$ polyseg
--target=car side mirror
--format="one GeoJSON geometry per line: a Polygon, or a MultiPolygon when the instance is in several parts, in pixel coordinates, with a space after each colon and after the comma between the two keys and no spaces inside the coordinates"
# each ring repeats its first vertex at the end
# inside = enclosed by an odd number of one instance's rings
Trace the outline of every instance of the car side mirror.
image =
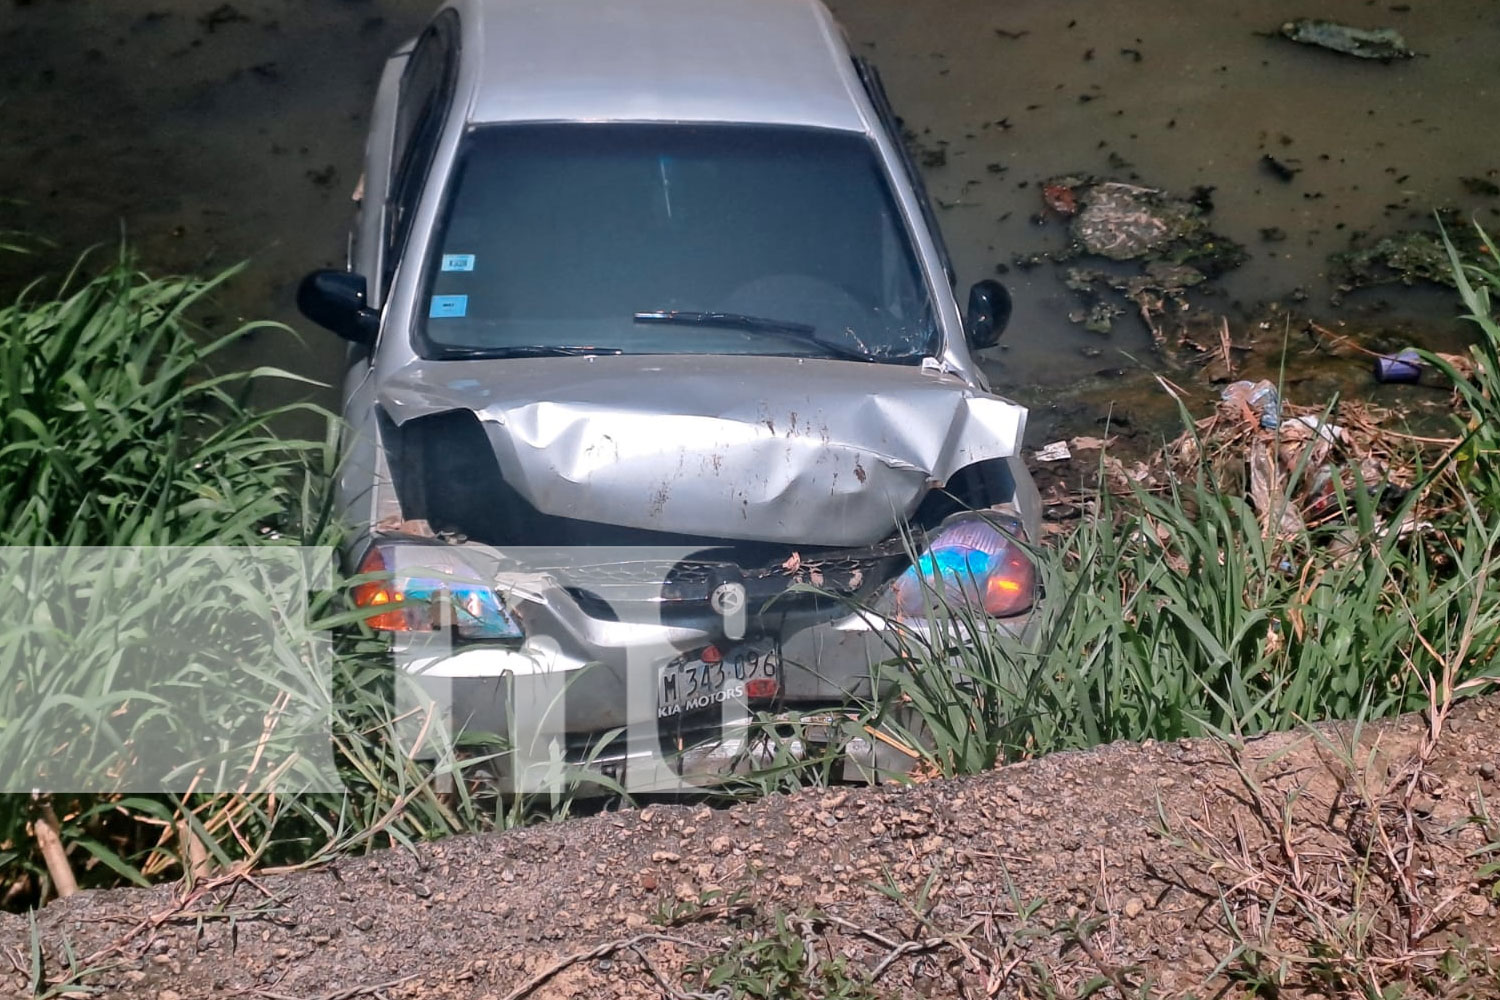
{"type": "Polygon", "coordinates": [[[308,274],[300,283],[297,294],[297,305],[302,314],[312,321],[357,344],[373,345],[379,329],[379,313],[367,305],[367,281],[362,275],[335,269],[321,269],[308,274]]]}
{"type": "Polygon", "coordinates": [[[970,289],[966,321],[968,341],[972,349],[981,350],[995,346],[1009,321],[1012,309],[1012,300],[1009,292],[1001,283],[992,279],[985,279],[974,284],[970,289]]]}

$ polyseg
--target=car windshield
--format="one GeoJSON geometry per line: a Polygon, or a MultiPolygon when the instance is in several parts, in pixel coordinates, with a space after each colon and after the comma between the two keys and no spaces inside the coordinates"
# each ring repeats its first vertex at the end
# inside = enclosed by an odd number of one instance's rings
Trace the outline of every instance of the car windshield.
{"type": "Polygon", "coordinates": [[[417,352],[427,358],[586,353],[787,355],[914,363],[937,350],[938,332],[930,297],[874,148],[865,136],[828,130],[734,125],[568,124],[481,126],[466,136],[432,253],[414,332],[417,352]]]}

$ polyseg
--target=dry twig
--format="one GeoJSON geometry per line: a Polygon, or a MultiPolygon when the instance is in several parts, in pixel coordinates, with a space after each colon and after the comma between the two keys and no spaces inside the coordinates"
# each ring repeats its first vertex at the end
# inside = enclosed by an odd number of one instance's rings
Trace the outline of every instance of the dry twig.
{"type": "Polygon", "coordinates": [[[642,943],[653,941],[665,941],[693,948],[702,948],[700,944],[683,938],[655,933],[645,933],[626,939],[619,939],[605,942],[590,950],[574,953],[566,956],[532,977],[505,996],[504,1000],[521,1000],[561,972],[578,963],[606,958],[622,950],[637,950],[642,943]]]}

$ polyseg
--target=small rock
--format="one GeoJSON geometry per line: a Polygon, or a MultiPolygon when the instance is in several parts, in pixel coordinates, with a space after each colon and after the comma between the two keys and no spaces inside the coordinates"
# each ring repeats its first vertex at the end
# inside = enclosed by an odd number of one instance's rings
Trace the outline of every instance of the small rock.
{"type": "Polygon", "coordinates": [[[181,994],[171,989],[162,989],[156,993],[157,1000],[181,1000],[181,994]]]}
{"type": "Polygon", "coordinates": [[[1127,919],[1134,919],[1139,916],[1145,909],[1145,901],[1138,897],[1132,897],[1125,902],[1123,909],[1124,914],[1127,919]]]}
{"type": "Polygon", "coordinates": [[[1008,785],[1005,790],[1006,797],[1018,802],[1023,798],[1024,793],[1020,787],[1016,785],[1008,785]]]}
{"type": "Polygon", "coordinates": [[[677,853],[669,851],[655,851],[651,857],[652,861],[658,863],[675,863],[680,861],[681,855],[677,853]]]}
{"type": "Polygon", "coordinates": [[[1481,777],[1486,780],[1494,780],[1496,773],[1496,768],[1494,763],[1486,762],[1479,765],[1478,772],[1481,777]]]}
{"type": "Polygon", "coordinates": [[[723,855],[728,853],[731,849],[732,843],[729,837],[725,836],[720,836],[713,839],[710,845],[711,852],[716,855],[723,855]]]}

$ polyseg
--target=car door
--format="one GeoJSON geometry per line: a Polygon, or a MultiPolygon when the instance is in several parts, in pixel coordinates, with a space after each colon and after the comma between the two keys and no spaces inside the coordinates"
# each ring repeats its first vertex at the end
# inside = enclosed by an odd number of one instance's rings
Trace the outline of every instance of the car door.
{"type": "Polygon", "coordinates": [[[403,75],[417,41],[413,38],[391,55],[383,68],[373,107],[359,192],[356,197],[359,205],[353,229],[348,265],[352,272],[366,277],[368,301],[376,306],[383,302],[385,289],[380,286],[385,210],[385,204],[390,188],[396,115],[403,75]]]}
{"type": "Polygon", "coordinates": [[[393,127],[391,180],[385,199],[379,279],[383,302],[397,270],[453,97],[457,75],[458,21],[456,11],[445,10],[418,40],[403,74],[393,127]]]}
{"type": "Polygon", "coordinates": [[[457,13],[445,10],[417,39],[398,49],[387,62],[378,88],[366,151],[362,201],[350,261],[351,270],[366,277],[369,302],[377,308],[384,303],[398,257],[448,109],[457,73],[458,39],[457,13]]]}
{"type": "MultiPolygon", "coordinates": [[[[378,97],[368,150],[365,190],[352,264],[366,279],[370,306],[384,310],[452,100],[457,78],[459,26],[456,12],[445,9],[419,37],[402,59],[393,100],[384,105],[378,97]]],[[[357,354],[345,375],[343,417],[351,431],[338,482],[339,506],[348,523],[360,531],[392,513],[389,474],[379,440],[371,362],[373,351],[356,347],[357,354]]],[[[382,84],[382,96],[396,69],[389,63],[382,84]]]]}

